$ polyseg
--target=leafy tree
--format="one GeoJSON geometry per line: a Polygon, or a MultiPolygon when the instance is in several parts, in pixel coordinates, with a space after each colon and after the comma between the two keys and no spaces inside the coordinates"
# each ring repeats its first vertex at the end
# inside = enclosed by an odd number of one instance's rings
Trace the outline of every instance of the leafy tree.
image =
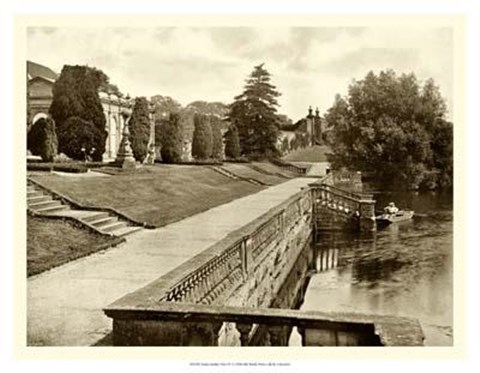
{"type": "Polygon", "coordinates": [[[210,119],[211,123],[212,137],[212,150],[211,157],[217,160],[223,160],[223,139],[221,131],[221,121],[217,117],[211,116],[210,119]]]}
{"type": "Polygon", "coordinates": [[[136,97],[129,124],[130,136],[131,144],[134,156],[137,161],[142,162],[147,155],[148,150],[147,148],[150,136],[149,103],[145,97],[136,97]]]}
{"type": "Polygon", "coordinates": [[[234,159],[239,158],[241,154],[240,144],[238,131],[236,126],[232,124],[225,134],[225,153],[226,157],[234,159]]]}
{"type": "Polygon", "coordinates": [[[85,156],[92,157],[96,150],[95,146],[96,146],[99,135],[99,130],[93,123],[78,117],[71,117],[64,122],[63,130],[59,134],[63,140],[63,150],[62,152],[72,159],[80,160],[84,160],[85,156]]]}
{"type": "Polygon", "coordinates": [[[162,158],[165,163],[177,163],[181,161],[182,157],[182,137],[180,125],[180,119],[178,113],[170,113],[168,121],[164,122],[162,126],[161,147],[161,154],[162,158]]]}
{"type": "Polygon", "coordinates": [[[354,81],[349,88],[348,96],[344,99],[337,95],[334,103],[325,116],[327,128],[331,128],[331,143],[332,153],[329,157],[333,167],[345,167],[370,172],[380,182],[392,188],[430,188],[451,185],[451,174],[453,169],[452,156],[453,125],[445,120],[446,112],[445,103],[433,81],[429,80],[422,87],[413,74],[397,76],[391,69],[375,75],[372,71],[362,81],[354,81]]]}
{"type": "Polygon", "coordinates": [[[231,123],[236,126],[238,130],[241,148],[243,153],[250,156],[254,155],[258,155],[262,156],[276,154],[278,153],[276,146],[279,130],[278,131],[279,120],[276,108],[278,105],[277,98],[281,95],[276,91],[276,87],[270,83],[270,73],[261,65],[255,66],[253,71],[247,79],[243,93],[235,97],[234,101],[230,106],[230,112],[228,117],[231,123]]]}
{"type": "Polygon", "coordinates": [[[97,130],[95,133],[95,151],[92,155],[92,158],[97,161],[102,160],[102,156],[105,151],[105,143],[107,135],[105,128],[106,121],[99,95],[99,89],[105,80],[105,74],[99,70],[86,66],[71,66],[65,65],[59,77],[56,81],[53,88],[53,99],[49,111],[56,124],[59,147],[58,151],[67,154],[65,146],[67,140],[66,136],[70,139],[68,131],[65,127],[66,121],[71,117],[77,117],[93,124],[97,130]]]}
{"type": "Polygon", "coordinates": [[[55,123],[52,118],[48,117],[49,118],[41,118],[34,123],[27,135],[27,147],[32,153],[32,154],[41,156],[43,161],[48,162],[53,162],[57,153],[58,143],[55,127],[55,123]]]}
{"type": "Polygon", "coordinates": [[[212,130],[209,122],[207,116],[203,115],[195,114],[194,119],[194,128],[192,146],[192,156],[196,159],[205,159],[209,158],[212,154],[212,130]]]}

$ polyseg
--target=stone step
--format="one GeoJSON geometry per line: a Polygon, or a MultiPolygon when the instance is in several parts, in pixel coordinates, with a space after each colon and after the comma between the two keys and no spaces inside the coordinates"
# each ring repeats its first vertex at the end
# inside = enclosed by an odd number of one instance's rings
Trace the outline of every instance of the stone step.
{"type": "Polygon", "coordinates": [[[113,235],[120,237],[128,235],[138,231],[142,229],[142,227],[138,226],[126,226],[121,228],[120,228],[113,231],[112,232],[113,235]]]}
{"type": "Polygon", "coordinates": [[[27,202],[30,206],[30,204],[39,202],[48,201],[52,200],[52,197],[47,195],[40,195],[42,196],[27,197],[27,202]]]}
{"type": "Polygon", "coordinates": [[[45,213],[53,213],[69,209],[69,207],[61,204],[59,204],[59,205],[47,207],[39,208],[41,209],[37,209],[33,210],[36,212],[45,213]]]}
{"type": "Polygon", "coordinates": [[[82,220],[86,222],[90,223],[99,219],[105,218],[109,216],[109,213],[107,212],[96,212],[92,211],[92,214],[89,216],[83,217],[82,220]]]}
{"type": "Polygon", "coordinates": [[[61,202],[59,201],[54,200],[50,198],[49,200],[43,201],[35,202],[28,204],[29,207],[35,210],[37,210],[40,208],[57,206],[61,205],[61,202]]]}
{"type": "Polygon", "coordinates": [[[118,221],[118,218],[116,217],[108,216],[106,217],[102,217],[98,219],[89,221],[88,223],[100,229],[105,226],[110,225],[118,221]]]}
{"type": "Polygon", "coordinates": [[[44,195],[43,192],[39,191],[27,191],[27,198],[35,197],[38,196],[42,196],[44,195]]]}
{"type": "Polygon", "coordinates": [[[125,222],[118,221],[116,222],[111,224],[98,227],[101,231],[108,232],[114,234],[116,234],[112,231],[115,231],[117,229],[122,228],[127,226],[127,223],[125,222]]]}
{"type": "Polygon", "coordinates": [[[31,192],[36,191],[35,187],[31,185],[27,185],[27,192],[31,192]]]}

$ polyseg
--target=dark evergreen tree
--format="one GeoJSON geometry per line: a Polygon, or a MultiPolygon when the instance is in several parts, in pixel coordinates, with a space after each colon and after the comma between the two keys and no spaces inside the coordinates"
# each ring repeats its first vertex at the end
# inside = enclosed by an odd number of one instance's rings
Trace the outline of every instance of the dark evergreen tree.
{"type": "Polygon", "coordinates": [[[194,114],[194,128],[192,144],[192,155],[195,159],[200,160],[204,160],[210,158],[212,154],[212,131],[210,123],[207,116],[198,114],[194,114]]]}
{"type": "Polygon", "coordinates": [[[247,78],[243,93],[235,97],[234,101],[230,106],[229,120],[238,130],[241,148],[243,153],[250,156],[268,156],[277,154],[277,150],[276,145],[279,132],[278,126],[280,121],[278,117],[276,108],[278,103],[276,98],[280,96],[275,87],[270,82],[270,74],[262,64],[255,67],[249,78],[247,78]]]}
{"type": "Polygon", "coordinates": [[[143,162],[149,150],[147,149],[150,136],[149,103],[145,97],[136,97],[131,117],[129,121],[130,138],[132,150],[135,158],[138,162],[143,162]]]}
{"type": "Polygon", "coordinates": [[[99,95],[99,90],[105,79],[105,74],[99,70],[85,66],[71,66],[65,65],[59,77],[56,81],[53,88],[53,99],[49,111],[56,124],[59,147],[58,151],[67,154],[65,150],[66,142],[66,135],[69,139],[68,130],[65,126],[66,121],[71,117],[77,117],[93,124],[97,130],[95,133],[95,151],[92,155],[92,159],[100,161],[105,150],[105,143],[107,135],[105,128],[106,121],[99,95]]]}
{"type": "Polygon", "coordinates": [[[64,131],[61,136],[63,140],[63,150],[62,152],[72,159],[83,160],[87,157],[93,157],[96,152],[96,147],[99,135],[99,130],[92,122],[86,121],[78,117],[69,117],[64,123],[64,131]]]}
{"type": "Polygon", "coordinates": [[[180,118],[178,113],[172,113],[169,115],[169,119],[162,124],[161,149],[161,154],[162,158],[165,163],[179,163],[182,159],[182,134],[180,126],[180,118]]]}
{"type": "Polygon", "coordinates": [[[221,131],[221,121],[215,116],[210,117],[211,121],[212,137],[212,151],[211,158],[218,160],[223,160],[223,139],[221,131]]]}
{"type": "Polygon", "coordinates": [[[55,123],[52,118],[41,118],[34,123],[27,136],[27,147],[32,153],[32,154],[41,156],[43,161],[48,162],[53,162],[58,150],[58,142],[55,127],[55,123]]]}
{"type": "Polygon", "coordinates": [[[235,125],[231,125],[225,135],[225,157],[235,159],[240,157],[241,153],[238,131],[235,125]]]}

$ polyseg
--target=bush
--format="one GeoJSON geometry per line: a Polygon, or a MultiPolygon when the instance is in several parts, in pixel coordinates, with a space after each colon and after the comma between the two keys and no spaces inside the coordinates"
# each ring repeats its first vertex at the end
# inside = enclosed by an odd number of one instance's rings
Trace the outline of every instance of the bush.
{"type": "Polygon", "coordinates": [[[212,154],[212,130],[210,124],[207,120],[207,118],[205,115],[195,114],[194,119],[194,128],[192,144],[192,156],[197,160],[201,160],[209,158],[212,154]]]}
{"type": "Polygon", "coordinates": [[[171,113],[168,121],[165,122],[162,126],[163,131],[161,147],[161,152],[162,160],[166,163],[176,163],[181,162],[182,158],[182,137],[180,125],[180,118],[178,113],[171,113]]]}
{"type": "Polygon", "coordinates": [[[214,117],[212,117],[211,127],[212,133],[212,150],[211,157],[218,160],[222,160],[224,156],[223,155],[223,140],[220,125],[218,118],[214,117]]]}
{"type": "Polygon", "coordinates": [[[53,99],[49,111],[55,121],[57,127],[58,145],[58,150],[70,156],[72,138],[69,136],[71,123],[67,123],[71,117],[77,117],[89,122],[95,127],[96,131],[89,131],[89,135],[94,135],[94,151],[91,155],[94,160],[101,161],[105,148],[107,133],[105,129],[106,121],[99,95],[99,89],[104,82],[108,81],[108,77],[102,72],[92,67],[84,66],[71,66],[65,65],[63,68],[59,77],[56,81],[53,88],[53,99]]]}
{"type": "Polygon", "coordinates": [[[33,154],[41,156],[43,161],[49,162],[53,161],[57,153],[58,143],[55,128],[55,122],[50,118],[41,118],[34,123],[27,136],[27,146],[33,154]]]}
{"type": "Polygon", "coordinates": [[[131,117],[129,121],[129,125],[131,145],[134,157],[137,161],[142,162],[147,155],[148,149],[147,149],[150,136],[150,125],[148,101],[144,96],[136,98],[131,117]]]}
{"type": "Polygon", "coordinates": [[[84,164],[72,163],[62,164],[56,163],[52,163],[27,163],[27,171],[45,171],[49,172],[54,171],[64,172],[79,173],[83,173],[88,171],[88,168],[84,164]]]}
{"type": "Polygon", "coordinates": [[[235,125],[231,125],[225,135],[225,155],[226,157],[235,159],[239,157],[241,152],[240,148],[240,144],[238,131],[236,126],[235,125]]]}
{"type": "Polygon", "coordinates": [[[98,140],[101,136],[98,130],[93,123],[84,120],[78,117],[71,117],[66,120],[61,132],[62,143],[61,150],[70,158],[78,160],[85,160],[85,155],[94,155],[97,149],[98,144],[98,140]]]}

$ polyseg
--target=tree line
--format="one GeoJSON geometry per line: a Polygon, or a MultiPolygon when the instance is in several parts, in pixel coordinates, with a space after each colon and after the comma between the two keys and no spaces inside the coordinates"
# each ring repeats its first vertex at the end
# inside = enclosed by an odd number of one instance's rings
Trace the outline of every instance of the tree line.
{"type": "MultiPolygon", "coordinates": [[[[332,106],[324,114],[323,119],[331,152],[328,156],[332,169],[346,168],[366,172],[379,182],[391,188],[427,188],[450,187],[453,183],[453,123],[448,120],[445,101],[434,81],[430,79],[423,83],[412,74],[397,75],[392,69],[377,73],[369,72],[363,80],[353,81],[344,97],[337,95],[332,106]]],[[[277,112],[279,92],[271,82],[271,75],[262,63],[247,76],[243,90],[226,109],[217,102],[212,108],[227,115],[222,118],[196,113],[197,108],[205,107],[206,103],[200,101],[192,105],[193,117],[192,155],[196,159],[221,159],[224,143],[226,158],[246,157],[250,159],[276,157],[288,144],[284,141],[278,145],[279,132],[282,126],[291,122],[277,112]],[[228,128],[223,137],[220,127],[228,128]]],[[[53,120],[44,120],[29,132],[29,147],[37,152],[52,153],[56,149],[74,159],[83,159],[85,146],[90,149],[93,160],[102,160],[107,134],[105,127],[106,122],[98,92],[103,87],[112,86],[104,72],[87,66],[65,66],[54,86],[50,114],[53,120]]],[[[173,112],[159,120],[156,127],[156,139],[161,145],[161,155],[164,162],[181,162],[183,150],[183,132],[179,112],[173,112]]],[[[150,131],[149,104],[147,98],[141,97],[135,100],[129,124],[134,157],[141,162],[145,158],[150,131]]],[[[175,101],[156,96],[161,105],[175,106],[175,101]]],[[[299,137],[295,140],[300,147],[307,140],[299,137]]]]}

